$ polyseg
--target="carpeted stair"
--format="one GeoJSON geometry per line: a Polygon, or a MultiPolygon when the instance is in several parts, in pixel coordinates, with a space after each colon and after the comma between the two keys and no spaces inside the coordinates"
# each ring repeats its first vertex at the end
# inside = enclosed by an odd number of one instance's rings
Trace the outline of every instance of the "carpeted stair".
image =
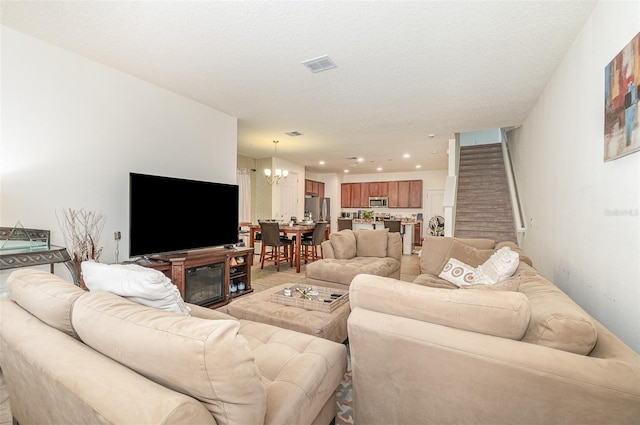
{"type": "Polygon", "coordinates": [[[499,241],[510,241],[517,242],[513,213],[509,192],[501,145],[497,144],[466,146],[460,148],[460,158],[454,236],[460,238],[487,238],[499,241]]]}

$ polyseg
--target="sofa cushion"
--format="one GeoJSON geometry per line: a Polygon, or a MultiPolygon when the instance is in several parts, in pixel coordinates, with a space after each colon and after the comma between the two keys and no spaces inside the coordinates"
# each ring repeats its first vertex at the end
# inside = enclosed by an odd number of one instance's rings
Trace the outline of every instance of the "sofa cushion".
{"type": "Polygon", "coordinates": [[[313,423],[328,424],[335,415],[335,404],[331,405],[332,410],[324,420],[317,417],[328,400],[332,400],[346,370],[347,358],[345,345],[297,332],[253,321],[241,320],[239,334],[246,338],[253,353],[267,393],[267,413],[264,424],[309,424],[313,423]]]}
{"type": "Polygon", "coordinates": [[[266,396],[254,358],[245,338],[237,334],[241,324],[235,320],[206,320],[182,315],[140,305],[108,292],[97,291],[85,294],[76,301],[73,308],[72,323],[78,335],[85,344],[156,382],[177,391],[190,395],[203,403],[219,425],[263,423],[266,409],[266,396]]]}
{"type": "Polygon", "coordinates": [[[176,286],[161,271],[132,264],[104,264],[91,261],[84,261],[81,265],[84,282],[88,289],[92,291],[99,290],[111,292],[143,305],[162,309],[186,315],[190,314],[189,309],[184,302],[176,286]]]}
{"type": "Polygon", "coordinates": [[[8,278],[7,283],[10,293],[10,298],[23,308],[45,323],[64,333],[78,339],[71,323],[72,304],[81,296],[87,293],[84,290],[50,273],[41,270],[25,268],[12,272],[8,278]]]}
{"type": "Polygon", "coordinates": [[[441,272],[449,258],[455,258],[474,267],[476,267],[486,261],[494,251],[495,241],[487,239],[459,239],[448,237],[435,237],[431,236],[424,239],[420,257],[420,261],[421,273],[437,276],[441,272]]]}
{"type": "Polygon", "coordinates": [[[458,287],[452,283],[441,278],[437,276],[429,274],[420,274],[414,279],[413,283],[418,285],[431,287],[436,288],[453,289],[457,289],[458,287]]]}
{"type": "Polygon", "coordinates": [[[400,269],[400,262],[394,258],[388,257],[379,258],[373,257],[355,257],[349,260],[331,259],[325,259],[313,262],[306,266],[306,277],[311,279],[338,283],[349,286],[355,276],[362,273],[383,276],[389,276],[400,269]]]}
{"type": "Polygon", "coordinates": [[[442,271],[438,276],[443,279],[459,287],[473,284],[475,277],[475,268],[468,265],[454,258],[450,258],[445,265],[442,271]]]}
{"type": "Polygon", "coordinates": [[[352,281],[349,298],[352,311],[359,307],[383,313],[410,318],[465,330],[512,339],[521,339],[527,328],[530,317],[529,303],[526,296],[520,292],[475,290],[454,290],[426,287],[394,279],[368,275],[358,275],[352,281]]]}
{"type": "Polygon", "coordinates": [[[350,229],[346,229],[329,235],[329,239],[333,248],[334,254],[336,259],[350,259],[356,256],[357,249],[356,248],[356,237],[354,232],[350,229]]]}
{"type": "Polygon", "coordinates": [[[539,274],[527,272],[529,268],[520,263],[519,275],[521,279],[519,291],[528,297],[531,310],[531,319],[527,331],[522,340],[527,342],[583,355],[589,354],[597,342],[597,333],[596,326],[591,317],[563,292],[539,274]]]}
{"type": "Polygon", "coordinates": [[[513,251],[508,247],[503,247],[498,250],[485,262],[477,267],[474,283],[479,284],[485,284],[490,285],[495,284],[512,276],[518,267],[519,263],[519,254],[513,251]]]}
{"type": "Polygon", "coordinates": [[[357,244],[356,245],[356,256],[361,257],[387,257],[388,229],[380,230],[371,230],[363,229],[355,232],[357,244]]]}

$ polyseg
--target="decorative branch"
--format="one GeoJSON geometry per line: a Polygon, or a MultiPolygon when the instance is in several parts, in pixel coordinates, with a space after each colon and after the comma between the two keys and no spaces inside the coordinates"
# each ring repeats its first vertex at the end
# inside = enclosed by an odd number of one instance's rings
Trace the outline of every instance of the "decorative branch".
{"type": "Polygon", "coordinates": [[[106,219],[102,212],[85,211],[84,209],[76,210],[69,208],[63,209],[60,217],[56,211],[56,217],[61,228],[67,249],[73,261],[77,264],[83,261],[91,259],[98,260],[101,254],[103,247],[97,248],[99,241],[106,219]]]}

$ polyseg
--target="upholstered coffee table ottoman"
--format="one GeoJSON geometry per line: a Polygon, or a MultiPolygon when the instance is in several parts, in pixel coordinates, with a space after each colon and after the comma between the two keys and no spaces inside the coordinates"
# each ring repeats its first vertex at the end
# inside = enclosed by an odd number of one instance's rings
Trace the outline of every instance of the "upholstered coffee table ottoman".
{"type": "Polygon", "coordinates": [[[347,339],[347,319],[350,312],[350,308],[348,300],[335,308],[332,312],[327,312],[312,310],[290,305],[285,305],[272,301],[272,294],[283,291],[285,287],[291,287],[298,284],[285,284],[238,298],[226,306],[228,314],[237,318],[264,323],[316,336],[341,343],[347,339]]]}

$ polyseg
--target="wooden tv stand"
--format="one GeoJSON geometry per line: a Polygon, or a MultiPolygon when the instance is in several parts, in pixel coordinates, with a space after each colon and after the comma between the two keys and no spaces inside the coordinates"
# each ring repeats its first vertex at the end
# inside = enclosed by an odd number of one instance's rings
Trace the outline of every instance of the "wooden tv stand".
{"type": "Polygon", "coordinates": [[[186,270],[190,268],[221,263],[224,263],[223,280],[223,300],[205,306],[209,308],[216,308],[226,305],[234,298],[252,292],[251,283],[251,266],[253,262],[253,248],[247,247],[239,247],[234,249],[220,248],[215,248],[196,250],[184,253],[155,256],[150,262],[142,265],[163,272],[178,288],[182,297],[185,298],[185,290],[186,270]],[[240,281],[245,283],[245,290],[232,292],[230,288],[232,283],[237,285],[240,281]]]}

